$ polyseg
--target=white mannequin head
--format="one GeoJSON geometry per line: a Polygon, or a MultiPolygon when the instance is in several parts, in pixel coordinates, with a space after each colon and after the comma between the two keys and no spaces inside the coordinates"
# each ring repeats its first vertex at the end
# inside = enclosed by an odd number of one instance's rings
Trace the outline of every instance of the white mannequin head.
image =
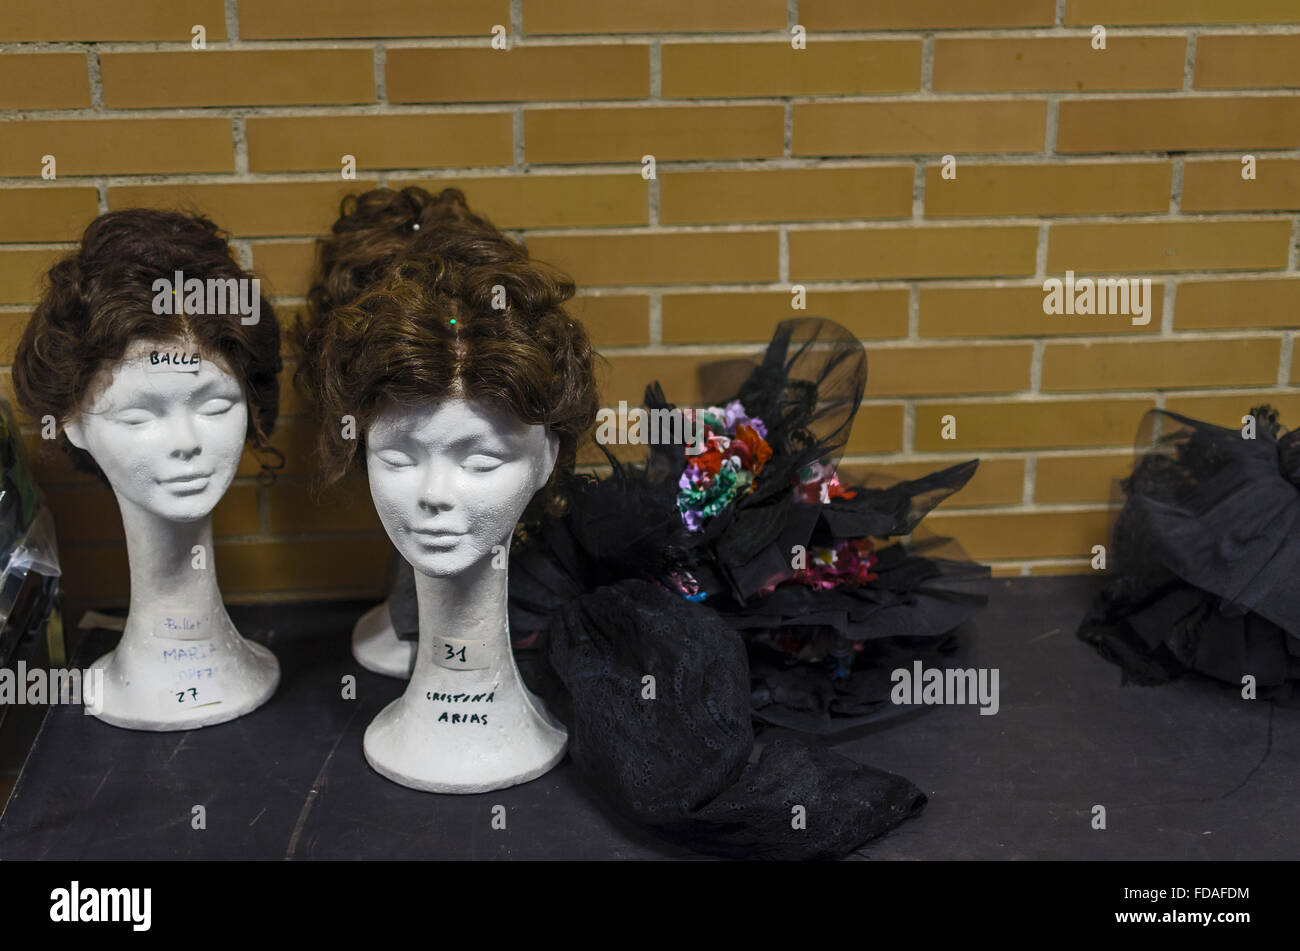
{"type": "Polygon", "coordinates": [[[523,423],[508,410],[484,401],[454,397],[417,407],[395,406],[378,415],[366,433],[366,466],[374,504],[387,533],[403,557],[425,576],[444,577],[459,574],[492,554],[496,545],[508,546],[512,532],[532,497],[548,483],[557,458],[560,440],[543,425],[523,423]]]}
{"type": "Polygon", "coordinates": [[[167,521],[188,522],[207,517],[227,490],[239,465],[248,428],[248,406],[242,386],[222,359],[202,352],[190,341],[132,340],[120,361],[100,372],[88,389],[80,411],[63,423],[69,441],[95,458],[122,505],[131,505],[167,521]],[[198,364],[174,361],[196,359],[198,364]]]}

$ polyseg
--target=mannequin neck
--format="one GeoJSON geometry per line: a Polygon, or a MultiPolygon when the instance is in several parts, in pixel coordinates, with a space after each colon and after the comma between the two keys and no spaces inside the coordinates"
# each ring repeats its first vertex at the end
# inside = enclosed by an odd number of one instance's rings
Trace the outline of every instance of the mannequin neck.
{"type": "Polygon", "coordinates": [[[217,582],[210,515],[192,522],[169,521],[119,496],[118,500],[126,536],[130,581],[130,603],[126,632],[129,636],[138,630],[152,635],[161,616],[207,619],[210,632],[215,635],[225,628],[232,630],[217,582]]]}
{"type": "Polygon", "coordinates": [[[485,557],[462,573],[445,577],[431,577],[415,571],[415,579],[419,616],[420,664],[433,658],[432,641],[442,638],[484,642],[489,666],[499,669],[500,664],[513,663],[508,622],[508,572],[505,566],[493,567],[494,557],[485,557]]]}

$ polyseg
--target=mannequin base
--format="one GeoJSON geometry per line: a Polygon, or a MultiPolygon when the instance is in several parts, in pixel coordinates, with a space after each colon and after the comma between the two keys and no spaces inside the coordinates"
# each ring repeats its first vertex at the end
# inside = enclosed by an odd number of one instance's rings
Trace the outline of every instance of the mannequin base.
{"type": "Polygon", "coordinates": [[[164,708],[157,695],[166,691],[143,690],[116,675],[114,661],[116,651],[110,651],[91,664],[92,668],[104,670],[101,709],[92,715],[113,726],[128,729],[161,732],[190,730],[234,720],[259,708],[273,695],[280,681],[280,665],[273,653],[263,645],[240,638],[250,655],[242,666],[245,672],[238,682],[226,686],[220,703],[163,712],[164,708]]]}
{"type": "Polygon", "coordinates": [[[525,783],[541,776],[559,764],[567,750],[567,731],[547,714],[541,713],[544,718],[509,730],[514,742],[503,746],[504,731],[480,738],[480,744],[469,744],[462,738],[457,741],[442,734],[441,743],[427,731],[429,720],[417,726],[408,715],[405,696],[387,705],[369,725],[364,736],[363,748],[367,761],[379,774],[396,783],[421,791],[454,794],[484,793],[525,783]]]}
{"type": "Polygon", "coordinates": [[[353,658],[365,669],[383,675],[405,680],[410,678],[416,655],[418,641],[406,641],[399,639],[390,619],[387,602],[383,602],[361,616],[353,627],[351,646],[353,658]]]}

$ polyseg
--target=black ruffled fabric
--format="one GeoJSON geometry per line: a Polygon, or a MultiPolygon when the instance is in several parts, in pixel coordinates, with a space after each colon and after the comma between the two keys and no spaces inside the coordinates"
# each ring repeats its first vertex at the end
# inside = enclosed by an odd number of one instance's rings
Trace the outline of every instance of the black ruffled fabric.
{"type": "Polygon", "coordinates": [[[703,851],[738,858],[810,859],[839,857],[857,845],[887,831],[925,806],[925,796],[904,778],[861,765],[834,752],[792,736],[768,741],[755,760],[746,649],[739,635],[713,613],[652,582],[628,579],[592,591],[563,606],[547,628],[548,658],[570,701],[564,712],[570,727],[570,754],[606,802],[627,817],[659,833],[703,851]]]}
{"type": "MultiPolygon", "coordinates": [[[[842,856],[922,810],[926,798],[906,779],[848,760],[805,735],[765,737],[754,728],[784,727],[802,734],[831,734],[907,710],[890,702],[890,672],[920,659],[929,666],[945,666],[954,644],[949,633],[986,602],[988,568],[972,564],[950,539],[880,548],[871,583],[824,590],[797,584],[790,553],[847,539],[909,535],[932,508],[967,482],[978,466],[975,460],[909,482],[853,487],[854,497],[804,503],[793,490],[807,466],[835,462],[848,438],[865,387],[866,359],[861,344],[839,325],[815,318],[781,323],[762,360],[747,367],[738,388],[705,395],[706,405],[740,399],[749,417],[763,420],[773,454],[747,494],[691,533],[677,507],[678,481],[686,467],[685,442],[654,444],[644,464],[626,467],[611,456],[609,476],[570,475],[565,485],[567,514],[528,526],[511,555],[510,622],[514,637],[535,636],[529,682],[570,729],[572,758],[611,807],[659,833],[699,850],[730,856],[794,859],[842,856]],[[673,586],[685,574],[695,581],[702,603],[689,600],[673,586]],[[655,677],[657,699],[642,697],[645,676],[655,677]],[[806,829],[793,825],[795,806],[806,809],[806,829]],[[821,663],[838,656],[838,678],[821,663]]],[[[646,408],[672,410],[657,383],[646,389],[646,408]]],[[[734,365],[704,378],[720,388],[738,379],[734,365]]],[[[405,617],[414,636],[415,612],[389,600],[394,622],[405,617]]]]}
{"type": "Polygon", "coordinates": [[[1300,573],[1300,429],[1283,433],[1274,410],[1266,406],[1254,408],[1255,438],[1244,438],[1242,430],[1225,428],[1157,409],[1146,416],[1138,441],[1140,459],[1121,486],[1126,498],[1112,534],[1108,583],[1081,624],[1078,635],[1122,668],[1125,682],[1160,684],[1192,670],[1240,687],[1246,675],[1254,676],[1260,695],[1290,702],[1300,700],[1300,573]]]}

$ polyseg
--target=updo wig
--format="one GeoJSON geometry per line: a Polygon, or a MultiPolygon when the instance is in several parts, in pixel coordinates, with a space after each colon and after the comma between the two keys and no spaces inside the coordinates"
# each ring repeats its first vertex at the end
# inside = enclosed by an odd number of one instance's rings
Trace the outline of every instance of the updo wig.
{"type": "Polygon", "coordinates": [[[592,366],[593,354],[585,329],[563,307],[576,291],[571,278],[531,258],[524,247],[469,210],[463,192],[449,188],[434,196],[415,186],[397,191],[381,188],[345,199],[331,236],[321,240],[307,315],[298,321],[294,333],[303,358],[295,378],[323,420],[318,443],[322,480],[327,484],[341,478],[358,458],[364,460],[363,437],[378,416],[393,405],[420,405],[446,398],[483,400],[507,409],[524,423],[545,425],[559,440],[556,474],[573,466],[580,438],[592,427],[599,404],[592,366]],[[355,420],[355,439],[344,433],[344,417],[355,420]]]}
{"type": "Polygon", "coordinates": [[[25,329],[15,354],[12,372],[16,400],[24,412],[38,419],[51,415],[60,424],[58,443],[77,469],[106,479],[90,453],[71,444],[61,426],[79,413],[97,373],[118,363],[131,343],[139,339],[193,343],[206,358],[220,356],[243,389],[248,406],[248,445],[279,456],[265,444],[276,422],[279,401],[280,329],[271,302],[259,293],[258,322],[244,325],[240,314],[155,313],[155,282],[182,272],[187,284],[190,280],[251,281],[254,276],[233,260],[226,236],[206,217],[149,209],[128,209],[102,214],[85,229],[78,249],[54,265],[46,276],[44,292],[25,329]]]}

